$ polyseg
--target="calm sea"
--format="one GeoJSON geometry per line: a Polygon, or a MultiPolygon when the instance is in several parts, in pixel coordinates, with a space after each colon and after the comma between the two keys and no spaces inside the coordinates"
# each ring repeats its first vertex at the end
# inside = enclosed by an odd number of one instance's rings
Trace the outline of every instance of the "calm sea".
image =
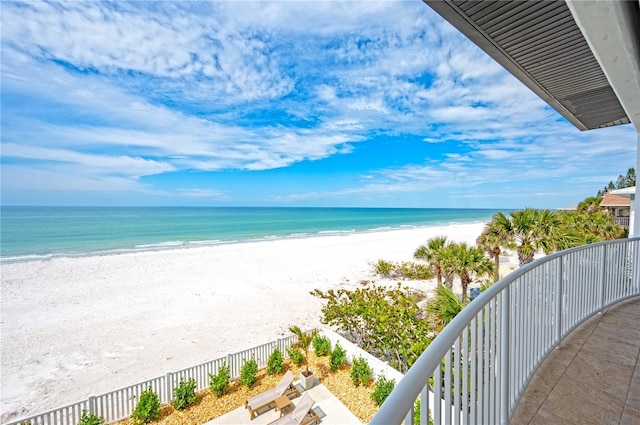
{"type": "Polygon", "coordinates": [[[2,206],[0,221],[0,257],[2,261],[14,261],[63,255],[78,255],[207,245],[276,238],[306,237],[330,234],[344,234],[401,228],[487,221],[496,210],[476,209],[414,209],[370,208],[261,208],[227,207],[208,208],[202,207],[26,207],[2,206]]]}

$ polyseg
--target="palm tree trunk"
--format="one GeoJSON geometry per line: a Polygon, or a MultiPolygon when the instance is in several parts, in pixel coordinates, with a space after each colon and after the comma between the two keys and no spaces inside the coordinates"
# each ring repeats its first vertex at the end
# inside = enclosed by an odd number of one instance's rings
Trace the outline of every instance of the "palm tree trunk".
{"type": "Polygon", "coordinates": [[[443,286],[442,285],[442,270],[440,265],[436,265],[435,269],[437,281],[437,287],[443,286]]]}
{"type": "Polygon", "coordinates": [[[518,251],[519,266],[521,267],[532,262],[534,258],[534,254],[523,253],[522,251],[518,251]]]}
{"type": "Polygon", "coordinates": [[[494,262],[494,283],[498,281],[500,277],[499,272],[500,261],[499,257],[500,253],[500,249],[498,248],[494,248],[492,254],[493,254],[494,262]]]}
{"type": "Polygon", "coordinates": [[[462,301],[468,299],[468,287],[471,282],[471,280],[469,276],[461,276],[462,297],[462,301]]]}

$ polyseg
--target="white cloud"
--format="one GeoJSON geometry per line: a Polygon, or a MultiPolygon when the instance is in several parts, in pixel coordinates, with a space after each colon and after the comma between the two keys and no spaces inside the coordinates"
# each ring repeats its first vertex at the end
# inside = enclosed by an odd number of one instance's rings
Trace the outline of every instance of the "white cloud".
{"type": "MultiPolygon", "coordinates": [[[[372,196],[386,191],[420,193],[446,188],[475,187],[509,181],[575,179],[586,173],[608,175],[599,165],[621,173],[634,156],[635,138],[629,144],[608,142],[624,140],[633,132],[623,129],[601,130],[587,134],[577,132],[541,100],[420,2],[346,2],[193,2],[54,2],[4,3],[2,7],[2,157],[7,158],[12,179],[3,178],[3,188],[17,187],[20,173],[38,175],[43,185],[61,189],[62,163],[78,188],[105,187],[165,192],[139,184],[140,177],[181,171],[266,170],[350,153],[357,162],[358,144],[382,136],[414,138],[428,143],[428,155],[423,152],[407,164],[380,165],[374,170],[358,169],[353,180],[363,183],[329,192],[335,197],[372,196]]],[[[219,199],[226,193],[206,189],[182,189],[183,196],[219,199]]]]}

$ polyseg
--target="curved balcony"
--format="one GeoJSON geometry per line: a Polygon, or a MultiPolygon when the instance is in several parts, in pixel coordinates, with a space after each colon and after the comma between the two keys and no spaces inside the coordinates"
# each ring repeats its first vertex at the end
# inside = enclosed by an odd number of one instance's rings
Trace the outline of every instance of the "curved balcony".
{"type": "MultiPolygon", "coordinates": [[[[582,368],[567,363],[562,374],[550,367],[557,380],[551,383],[543,378],[531,380],[537,372],[544,373],[549,368],[542,364],[548,358],[551,362],[570,351],[555,348],[576,344],[574,330],[581,336],[583,323],[587,330],[595,322],[600,331],[592,330],[589,335],[606,337],[607,326],[615,326],[619,308],[611,308],[620,302],[640,295],[640,237],[584,246],[549,255],[515,271],[489,288],[465,308],[429,346],[399,383],[373,419],[371,424],[413,424],[415,401],[420,400],[419,423],[427,425],[431,417],[434,424],[508,424],[513,417],[514,423],[553,423],[555,418],[566,424],[574,420],[562,420],[550,413],[545,416],[549,391],[575,391],[566,383],[560,385],[560,378],[566,373],[576,373],[595,379],[600,373],[616,367],[615,362],[620,361],[618,349],[612,355],[583,362],[582,368]],[[613,312],[606,322],[588,319],[608,309],[613,312]],[[534,385],[540,385],[540,380],[550,386],[538,393],[534,385]],[[614,362],[609,368],[599,365],[600,361],[614,362]]],[[[599,342],[594,341],[593,346],[587,344],[588,351],[598,351],[599,342]]],[[[634,315],[640,315],[636,308],[627,319],[638,322],[634,315]]],[[[573,406],[573,411],[587,413],[590,409],[573,406]]],[[[611,336],[607,345],[613,346],[619,342],[611,336]]],[[[634,353],[625,353],[627,362],[631,362],[634,353]]],[[[627,399],[626,392],[618,398],[627,399]]]]}

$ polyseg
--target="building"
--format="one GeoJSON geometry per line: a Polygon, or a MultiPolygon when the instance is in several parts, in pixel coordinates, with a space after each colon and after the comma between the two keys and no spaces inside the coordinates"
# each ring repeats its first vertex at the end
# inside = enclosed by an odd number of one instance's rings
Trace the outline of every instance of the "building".
{"type": "Polygon", "coordinates": [[[615,194],[611,191],[607,191],[603,197],[602,201],[600,202],[600,206],[607,209],[612,217],[615,223],[625,228],[629,228],[630,218],[631,199],[627,196],[623,196],[615,194]]]}
{"type": "Polygon", "coordinates": [[[629,225],[629,237],[631,238],[636,236],[640,236],[637,230],[635,216],[638,209],[638,204],[636,201],[636,186],[610,191],[611,195],[620,198],[624,198],[628,203],[630,207],[629,212],[628,227],[629,225]]]}

